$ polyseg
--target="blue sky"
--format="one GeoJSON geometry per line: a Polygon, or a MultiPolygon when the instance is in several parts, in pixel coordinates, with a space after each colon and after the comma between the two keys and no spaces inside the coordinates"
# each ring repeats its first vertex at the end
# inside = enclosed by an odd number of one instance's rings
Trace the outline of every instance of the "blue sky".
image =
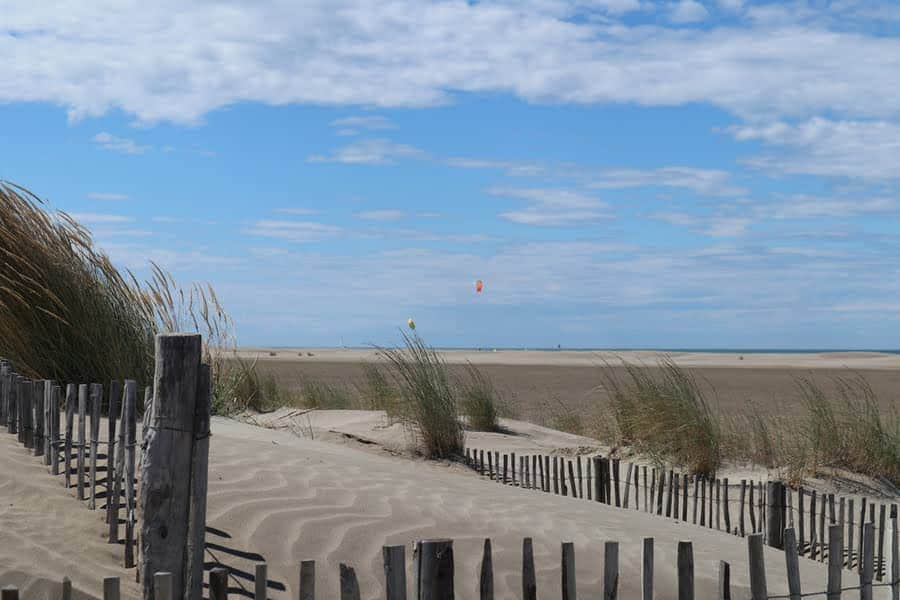
{"type": "Polygon", "coordinates": [[[0,177],[23,185],[88,225],[116,263],[146,277],[148,261],[158,261],[180,281],[210,281],[232,314],[242,344],[305,345],[392,343],[410,315],[430,343],[449,346],[897,348],[900,344],[900,6],[894,2],[697,0],[358,1],[158,2],[39,3],[0,0],[0,52],[5,64],[0,90],[0,177]],[[478,278],[486,281],[483,295],[473,292],[478,278]]]}

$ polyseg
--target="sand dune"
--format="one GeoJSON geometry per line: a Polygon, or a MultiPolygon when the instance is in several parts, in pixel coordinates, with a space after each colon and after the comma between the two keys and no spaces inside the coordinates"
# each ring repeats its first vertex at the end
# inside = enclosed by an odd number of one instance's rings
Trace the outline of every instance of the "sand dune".
{"type": "MultiPolygon", "coordinates": [[[[737,599],[746,596],[746,541],[723,533],[698,528],[639,513],[497,484],[481,479],[463,467],[401,457],[346,439],[340,445],[215,417],[211,443],[207,567],[219,562],[231,567],[233,591],[252,590],[253,565],[261,560],[269,564],[270,598],[297,598],[298,563],[306,558],[317,560],[319,598],[335,598],[338,590],[338,566],[342,561],[355,567],[365,599],[382,598],[381,545],[406,544],[411,559],[411,542],[421,538],[451,537],[455,542],[457,598],[477,598],[476,579],[484,536],[493,540],[496,598],[519,598],[522,537],[533,536],[540,597],[553,598],[559,595],[560,541],[575,542],[579,595],[599,598],[604,541],[620,541],[621,597],[635,597],[638,592],[641,538],[656,537],[658,598],[673,598],[677,541],[688,538],[694,542],[698,598],[713,597],[718,560],[731,561],[737,599]]],[[[121,568],[122,547],[105,544],[102,511],[92,513],[62,487],[62,477],[53,478],[8,435],[1,434],[0,447],[4,468],[0,470],[0,580],[14,583],[41,598],[67,573],[77,589],[97,596],[103,575],[123,577],[123,598],[137,597],[132,572],[121,568]]],[[[767,552],[770,594],[786,592],[782,553],[767,552]]],[[[808,590],[824,588],[824,566],[802,559],[804,583],[808,590]]],[[[514,443],[546,446],[551,440],[525,434],[514,443]]],[[[336,417],[323,414],[321,432],[336,417]]],[[[363,427],[363,414],[345,420],[363,427]]],[[[853,577],[845,572],[845,585],[852,585],[853,577]]]]}

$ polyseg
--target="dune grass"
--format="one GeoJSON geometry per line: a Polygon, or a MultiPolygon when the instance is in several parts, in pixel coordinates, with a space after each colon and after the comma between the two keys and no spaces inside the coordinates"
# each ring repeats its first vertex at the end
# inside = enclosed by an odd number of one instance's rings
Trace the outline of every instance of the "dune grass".
{"type": "Polygon", "coordinates": [[[466,363],[464,374],[459,381],[460,405],[461,412],[466,416],[466,422],[469,429],[477,431],[498,431],[502,402],[497,391],[490,379],[470,363],[466,363]]]}
{"type": "Polygon", "coordinates": [[[362,383],[357,385],[357,392],[361,408],[368,410],[384,410],[391,423],[398,422],[404,419],[402,398],[399,389],[394,384],[384,366],[373,363],[365,363],[363,367],[364,373],[362,383]]]}
{"type": "Polygon", "coordinates": [[[885,412],[867,381],[860,374],[837,377],[825,389],[807,377],[798,377],[794,400],[805,408],[805,413],[797,417],[762,414],[752,403],[739,415],[721,415],[714,411],[708,398],[714,392],[709,385],[701,385],[691,373],[665,357],[654,367],[623,363],[624,377],[618,375],[615,368],[607,364],[601,368],[607,400],[599,410],[600,437],[617,444],[629,445],[663,463],[672,463],[702,474],[713,474],[725,460],[747,461],[780,471],[788,482],[800,483],[805,476],[823,474],[828,469],[840,469],[881,479],[900,485],[900,417],[895,403],[885,412]]]}
{"type": "Polygon", "coordinates": [[[387,359],[403,404],[402,414],[420,438],[424,452],[430,458],[451,458],[460,456],[464,449],[464,429],[459,417],[458,394],[444,361],[433,348],[427,346],[417,334],[412,335],[402,332],[405,348],[380,348],[380,354],[387,359]]]}
{"type": "Polygon", "coordinates": [[[140,284],[130,272],[117,269],[103,251],[96,247],[89,231],[65,212],[50,212],[46,203],[28,190],[13,183],[0,181],[0,356],[9,359],[23,375],[67,382],[84,382],[135,379],[141,386],[151,384],[155,333],[193,330],[204,335],[204,358],[212,367],[214,395],[229,378],[222,367],[222,352],[233,346],[232,325],[210,286],[193,285],[184,290],[161,267],[152,264],[152,280],[140,284]]]}
{"type": "Polygon", "coordinates": [[[808,378],[799,378],[797,382],[799,396],[808,412],[802,432],[806,442],[808,462],[807,468],[816,473],[824,467],[844,469],[878,478],[884,478],[900,486],[900,418],[896,402],[884,413],[880,408],[879,401],[868,382],[860,375],[849,375],[834,378],[830,394],[808,378]]]}
{"type": "Polygon", "coordinates": [[[610,418],[600,420],[606,425],[606,436],[617,444],[630,445],[660,461],[670,461],[699,474],[713,474],[721,464],[721,431],[718,420],[711,409],[704,389],[689,371],[682,369],[669,359],[662,359],[655,368],[621,363],[626,375],[621,378],[610,363],[601,367],[602,387],[607,392],[608,402],[602,411],[610,418]]]}

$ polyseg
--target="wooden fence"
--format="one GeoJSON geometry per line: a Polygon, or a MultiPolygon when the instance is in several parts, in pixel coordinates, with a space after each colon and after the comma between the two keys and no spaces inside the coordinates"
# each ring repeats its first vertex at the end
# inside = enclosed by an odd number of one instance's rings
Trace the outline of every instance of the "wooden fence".
{"type": "Polygon", "coordinates": [[[866,526],[872,525],[876,536],[875,577],[878,582],[886,578],[888,526],[897,515],[897,505],[870,501],[861,497],[858,508],[854,499],[802,489],[793,490],[779,481],[749,481],[742,479],[738,485],[731,485],[728,479],[706,478],[629,463],[625,467],[624,477],[619,459],[597,456],[573,457],[518,454],[470,448],[465,451],[466,463],[483,476],[502,484],[598,502],[625,509],[637,510],[691,524],[723,531],[740,537],[759,532],[769,546],[784,549],[783,531],[788,528],[795,530],[798,555],[825,562],[833,552],[839,553],[844,568],[862,572],[863,534],[866,526]],[[832,538],[839,530],[841,543],[834,546],[832,538]]]}
{"type": "Polygon", "coordinates": [[[210,367],[201,363],[201,340],[199,335],[157,335],[154,385],[144,390],[144,417],[141,441],[137,440],[137,384],[134,380],[112,381],[106,389],[99,383],[58,385],[49,380],[31,380],[16,373],[10,362],[0,360],[0,424],[47,467],[51,476],[62,476],[64,488],[75,488],[75,497],[93,511],[98,511],[98,499],[105,498],[105,505],[99,507],[108,526],[108,543],[123,543],[123,567],[137,569],[144,599],[154,598],[155,577],[143,576],[147,573],[168,572],[177,593],[168,598],[201,598],[205,533],[210,407],[210,367]],[[100,429],[104,413],[107,417],[107,446],[101,450],[100,429]],[[124,511],[124,540],[120,540],[120,514],[124,511]],[[141,446],[140,461],[137,465],[137,448],[141,446]]]}
{"type": "MultiPolygon", "coordinates": [[[[894,516],[891,540],[892,550],[891,582],[877,583],[873,582],[875,533],[870,522],[863,529],[863,567],[858,585],[842,586],[842,566],[837,549],[840,545],[840,529],[835,524],[831,541],[836,547],[828,562],[828,573],[825,590],[805,591],[801,588],[796,537],[793,528],[784,529],[786,569],[789,589],[787,593],[770,595],[767,585],[762,533],[748,535],[748,570],[752,600],[798,599],[812,595],[824,595],[829,600],[840,600],[846,592],[858,592],[860,600],[872,600],[875,588],[890,588],[891,600],[897,600],[900,589],[900,575],[896,521],[894,516]]],[[[458,577],[455,571],[452,540],[427,540],[417,542],[413,556],[412,598],[416,600],[454,600],[458,577]]],[[[212,600],[225,600],[231,594],[267,600],[270,583],[266,563],[256,564],[252,593],[240,586],[229,585],[230,571],[223,567],[212,568],[208,579],[208,597],[212,600]]],[[[388,600],[408,600],[405,546],[384,546],[382,552],[384,572],[384,597],[388,600]]],[[[692,541],[680,541],[676,555],[677,593],[679,600],[695,600],[695,573],[692,541]]],[[[602,576],[603,600],[618,600],[620,587],[619,542],[609,541],[604,544],[602,576]]],[[[477,590],[480,600],[494,600],[494,583],[491,539],[485,539],[480,569],[466,584],[477,590]]],[[[575,549],[573,543],[563,542],[560,549],[560,588],[562,600],[576,600],[577,584],[575,574],[575,549]]],[[[522,545],[521,596],[522,600],[537,600],[538,594],[532,539],[525,538],[522,545]]],[[[640,577],[641,599],[654,599],[654,538],[645,538],[642,542],[642,556],[640,577]]],[[[316,563],[310,559],[299,564],[297,594],[298,600],[316,600],[316,563]]],[[[340,563],[338,596],[342,600],[360,600],[360,589],[354,568],[340,563]]],[[[171,573],[161,572],[154,575],[153,600],[174,600],[176,587],[171,573]]],[[[720,560],[716,576],[716,600],[732,600],[731,565],[720,560]]],[[[102,589],[103,600],[119,600],[119,578],[104,578],[102,589]]],[[[71,600],[71,583],[64,579],[58,592],[61,600],[71,600]]],[[[2,590],[2,600],[18,600],[18,590],[8,587],[2,590]]],[[[319,597],[335,598],[333,591],[327,591],[319,597]]]]}

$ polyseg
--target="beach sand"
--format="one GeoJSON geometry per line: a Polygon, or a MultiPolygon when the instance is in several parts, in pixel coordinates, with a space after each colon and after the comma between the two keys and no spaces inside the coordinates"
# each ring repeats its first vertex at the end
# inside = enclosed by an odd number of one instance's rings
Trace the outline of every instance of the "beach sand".
{"type": "MultiPolygon", "coordinates": [[[[465,600],[477,598],[477,575],[485,536],[493,542],[496,598],[519,597],[522,537],[533,537],[540,597],[559,597],[560,542],[575,543],[578,589],[584,597],[600,597],[603,548],[605,541],[620,541],[621,597],[635,597],[638,593],[642,538],[656,539],[656,584],[660,600],[674,598],[677,541],[693,541],[698,598],[713,598],[719,560],[733,563],[734,598],[747,596],[746,539],[637,512],[498,484],[482,478],[460,465],[409,458],[360,441],[353,433],[383,429],[384,436],[398,436],[381,416],[353,411],[329,411],[309,417],[317,436],[310,440],[289,429],[277,430],[214,417],[209,473],[207,568],[219,563],[232,569],[232,591],[253,590],[252,574],[257,561],[269,564],[269,598],[296,598],[299,561],[317,560],[319,598],[337,598],[339,563],[355,567],[364,599],[383,598],[381,546],[392,543],[406,546],[409,560],[416,539],[450,538],[454,540],[457,597],[465,600]],[[332,438],[318,434],[334,430],[332,438]]],[[[4,468],[0,472],[0,580],[20,586],[32,598],[50,598],[64,574],[72,578],[76,591],[99,597],[103,576],[121,576],[123,598],[137,598],[134,571],[121,569],[123,546],[106,544],[102,510],[91,512],[62,486],[62,477],[53,477],[9,435],[0,435],[4,468]]],[[[584,439],[523,424],[513,425],[517,447],[528,451],[580,444],[584,439]]],[[[783,553],[766,551],[769,589],[772,594],[786,591],[783,553]]],[[[808,590],[823,588],[826,573],[824,565],[801,559],[803,581],[808,590]]],[[[475,436],[472,444],[486,444],[489,438],[475,436]]],[[[845,586],[856,579],[845,571],[845,586]]]]}
{"type": "MultiPolygon", "coordinates": [[[[704,387],[713,407],[728,415],[744,409],[750,401],[764,413],[790,416],[803,413],[796,393],[797,377],[807,377],[827,389],[834,378],[860,375],[867,380],[886,409],[900,401],[900,355],[875,353],[773,354],[682,353],[667,354],[676,364],[691,370],[704,387]]],[[[656,352],[504,351],[491,352],[451,350],[440,353],[457,372],[467,361],[479,366],[509,402],[515,416],[540,424],[549,424],[553,416],[565,411],[581,415],[590,413],[604,393],[599,388],[603,382],[599,364],[621,365],[621,359],[634,364],[654,365],[662,355],[656,352]]],[[[258,360],[261,371],[272,375],[276,381],[290,389],[299,389],[304,378],[353,389],[364,381],[363,364],[380,360],[374,350],[342,349],[273,349],[249,348],[240,350],[241,357],[258,360]]],[[[619,366],[613,368],[620,377],[625,371],[619,366]]]]}
{"type": "MultiPolygon", "coordinates": [[[[411,568],[412,544],[416,539],[445,537],[454,539],[457,598],[477,598],[477,576],[484,537],[493,540],[496,598],[519,598],[522,537],[533,537],[540,598],[559,597],[560,542],[575,542],[578,592],[583,597],[600,597],[604,541],[620,541],[621,597],[638,596],[642,539],[656,538],[657,598],[674,598],[677,541],[693,540],[698,598],[713,598],[719,560],[731,562],[735,598],[747,597],[747,540],[655,516],[494,483],[459,465],[416,459],[405,452],[409,439],[399,425],[391,425],[378,413],[357,411],[293,412],[280,424],[274,421],[289,412],[255,417],[264,427],[218,417],[212,422],[206,565],[221,563],[232,569],[231,588],[252,591],[253,564],[263,561],[269,565],[270,598],[296,598],[299,561],[317,560],[319,598],[337,598],[339,563],[355,567],[364,599],[383,598],[382,545],[404,544],[411,568]]],[[[137,598],[134,571],[121,569],[123,546],[106,544],[102,510],[91,512],[62,486],[63,476],[51,477],[39,459],[28,455],[12,436],[0,434],[0,582],[18,585],[30,599],[51,598],[64,574],[72,578],[77,598],[100,595],[103,576],[122,577],[122,598],[137,598]]],[[[714,383],[721,406],[737,408],[749,397],[774,410],[790,408],[778,403],[789,394],[793,375],[807,373],[823,381],[847,364],[861,370],[880,394],[900,389],[900,356],[824,356],[819,363],[808,356],[761,357],[713,360],[709,355],[676,357],[714,383]]],[[[555,394],[575,408],[586,406],[597,379],[592,362],[581,355],[567,358],[561,353],[511,355],[499,353],[457,354],[452,361],[477,360],[521,405],[521,413],[538,414],[542,400],[555,394]],[[537,357],[552,354],[542,365],[537,357]]],[[[344,384],[361,374],[361,362],[372,354],[313,350],[301,357],[281,349],[260,364],[290,386],[309,376],[344,384]]],[[[505,422],[515,435],[472,434],[469,445],[534,453],[590,445],[592,441],[525,423],[505,422]]],[[[782,552],[766,551],[770,594],[787,593],[782,552]]],[[[823,590],[826,574],[823,564],[800,560],[805,590],[823,590]]],[[[844,571],[844,587],[855,585],[855,577],[844,571]]],[[[886,597],[886,589],[879,589],[875,598],[886,597]]]]}

